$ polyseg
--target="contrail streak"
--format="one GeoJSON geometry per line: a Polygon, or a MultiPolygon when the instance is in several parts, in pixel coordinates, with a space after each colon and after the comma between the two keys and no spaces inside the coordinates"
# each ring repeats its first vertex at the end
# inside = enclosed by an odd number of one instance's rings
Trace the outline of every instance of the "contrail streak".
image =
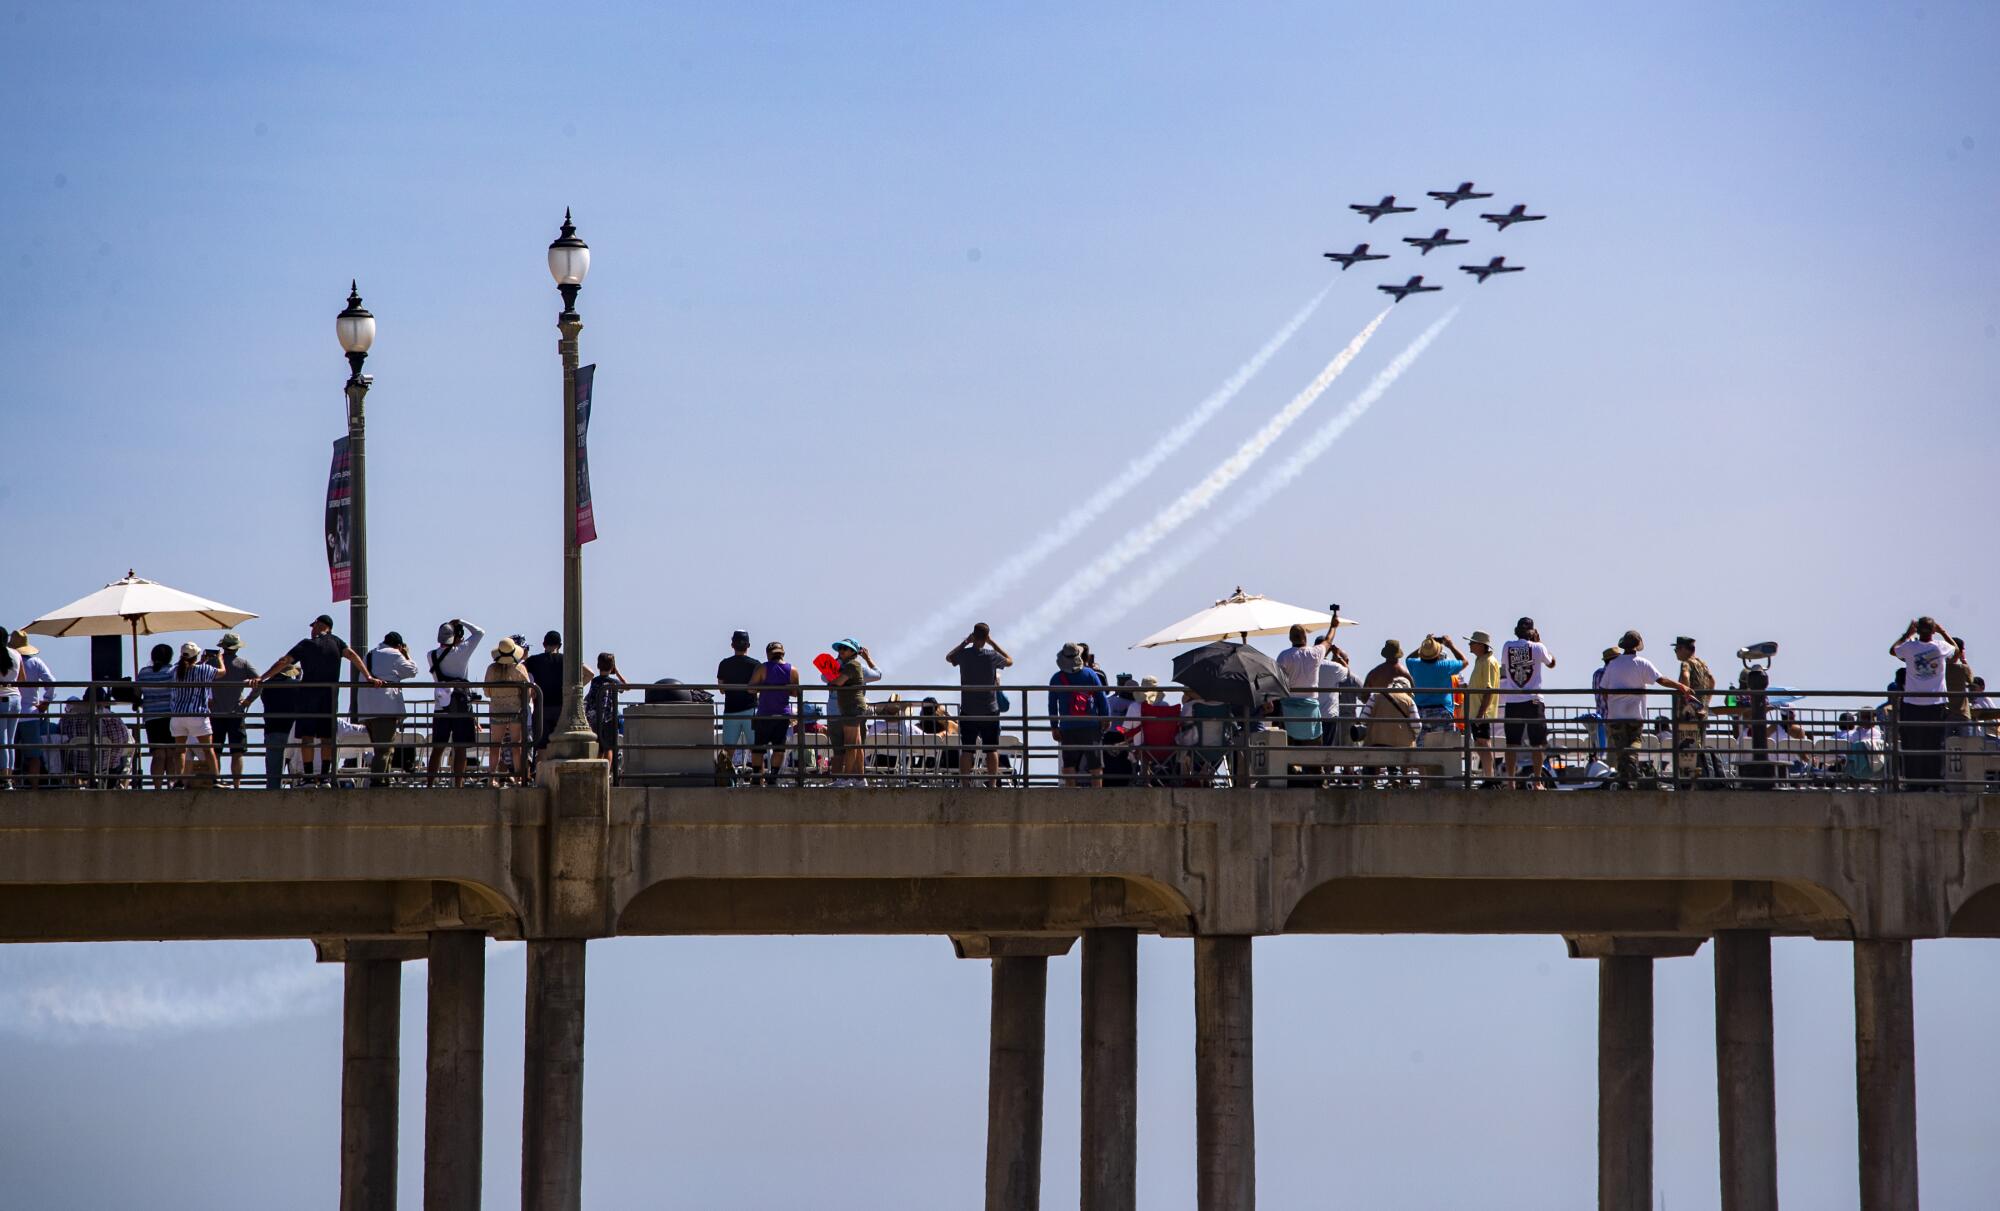
{"type": "Polygon", "coordinates": [[[883,658],[890,665],[923,654],[922,649],[938,640],[948,629],[967,627],[974,615],[988,608],[993,600],[1070,542],[1128,493],[1149,478],[1166,460],[1183,447],[1253,379],[1311,317],[1331,290],[1330,285],[1307,303],[1247,361],[1149,449],[1131,461],[1125,469],[1019,551],[1005,559],[984,578],[902,636],[883,658]]]}
{"type": "Polygon", "coordinates": [[[1237,533],[1237,529],[1299,477],[1349,429],[1415,361],[1459,312],[1454,308],[1426,329],[1337,414],[1320,427],[1312,437],[1191,539],[1185,540],[1168,556],[1150,565],[1145,572],[1119,589],[1085,620],[1083,628],[1092,632],[1120,620],[1211,547],[1237,533]]]}
{"type": "Polygon", "coordinates": [[[1390,311],[1386,307],[1300,392],[1231,455],[1144,525],[1132,530],[1080,572],[1064,581],[1049,599],[1003,633],[1009,642],[1030,643],[1042,638],[1073,609],[1123,569],[1206,508],[1237,479],[1247,472],[1287,429],[1302,416],[1362,350],[1390,311]]]}

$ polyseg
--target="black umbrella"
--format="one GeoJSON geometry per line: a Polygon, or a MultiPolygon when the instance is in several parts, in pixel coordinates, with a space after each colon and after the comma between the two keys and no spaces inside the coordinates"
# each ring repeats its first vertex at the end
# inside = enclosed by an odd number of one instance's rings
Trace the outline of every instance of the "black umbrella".
{"type": "Polygon", "coordinates": [[[1207,700],[1251,709],[1260,708],[1268,699],[1287,697],[1290,693],[1289,686],[1270,656],[1246,644],[1216,641],[1176,656],[1173,667],[1174,680],[1207,700]]]}

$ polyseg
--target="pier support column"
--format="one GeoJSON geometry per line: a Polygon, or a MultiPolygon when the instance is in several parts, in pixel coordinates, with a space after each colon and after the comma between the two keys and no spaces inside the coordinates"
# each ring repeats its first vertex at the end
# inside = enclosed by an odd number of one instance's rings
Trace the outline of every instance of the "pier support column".
{"type": "Polygon", "coordinates": [[[1255,1204],[1255,1146],[1252,1029],[1252,939],[1247,936],[1195,937],[1197,1152],[1197,1205],[1200,1211],[1253,1211],[1255,1204]]]}
{"type": "Polygon", "coordinates": [[[424,1211],[480,1211],[483,1105],[483,1036],[485,997],[484,934],[475,930],[430,933],[428,998],[424,1194],[424,1211]]]}
{"type": "Polygon", "coordinates": [[[1634,936],[1589,934],[1565,936],[1570,957],[1596,959],[1599,963],[1598,1088],[1598,1205],[1601,1211],[1652,1211],[1653,1183],[1654,959],[1693,956],[1705,940],[1700,937],[1634,936]]]}
{"type": "Polygon", "coordinates": [[[1034,1211],[1039,1205],[1041,1166],[1046,1013],[1047,958],[1043,956],[993,957],[985,1205],[988,1211],[1034,1211]]]}
{"type": "Polygon", "coordinates": [[[1912,942],[1906,941],[1857,941],[1853,943],[1859,1140],[1860,1204],[1862,1211],[1915,1211],[1919,1207],[1913,1005],[1912,942]]]}
{"type": "Polygon", "coordinates": [[[1093,929],[1083,935],[1082,982],[1082,1061],[1080,1211],[1136,1211],[1137,977],[1137,931],[1126,929],[1093,929]]]}
{"type": "Polygon", "coordinates": [[[1599,958],[1598,1095],[1598,1206],[1601,1211],[1652,1211],[1653,1085],[1654,1045],[1653,958],[1627,955],[1599,958]]]}
{"type": "Polygon", "coordinates": [[[581,939],[528,940],[527,944],[522,1166],[522,1211],[579,1211],[581,1206],[583,1077],[585,1009],[585,942],[581,939]]]}
{"type": "Polygon", "coordinates": [[[341,1092],[340,1211],[393,1211],[396,1206],[399,1130],[400,1038],[402,963],[425,957],[428,944],[422,939],[335,939],[315,939],[318,961],[343,964],[344,983],[341,1092]]]}
{"type": "Polygon", "coordinates": [[[1770,934],[1761,931],[1727,930],[1715,935],[1715,982],[1721,1211],[1775,1211],[1777,1204],[1774,1065],[1770,934]]]}

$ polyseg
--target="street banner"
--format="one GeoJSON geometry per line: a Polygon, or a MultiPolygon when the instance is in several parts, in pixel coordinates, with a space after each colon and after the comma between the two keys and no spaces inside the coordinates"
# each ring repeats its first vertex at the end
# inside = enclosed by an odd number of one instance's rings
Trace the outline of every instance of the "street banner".
{"type": "Polygon", "coordinates": [[[575,540],[579,545],[596,539],[587,456],[587,434],[590,421],[595,364],[581,367],[575,372],[576,411],[575,456],[576,478],[576,512],[574,520],[575,540]]]}
{"type": "Polygon", "coordinates": [[[344,436],[335,441],[326,499],[325,539],[333,602],[347,601],[351,595],[352,551],[352,486],[350,464],[349,438],[344,436]]]}

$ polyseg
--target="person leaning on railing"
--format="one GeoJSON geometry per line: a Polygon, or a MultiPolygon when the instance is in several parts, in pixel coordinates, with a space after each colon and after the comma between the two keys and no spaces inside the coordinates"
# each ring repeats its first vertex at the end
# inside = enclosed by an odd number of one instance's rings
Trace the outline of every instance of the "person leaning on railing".
{"type": "MultiPolygon", "coordinates": [[[[173,647],[164,643],[156,643],[149,651],[150,665],[135,672],[135,681],[139,684],[143,731],[149,752],[149,765],[154,787],[164,790],[170,778],[179,772],[180,752],[171,731],[173,663],[173,647]]],[[[135,770],[135,786],[138,780],[135,770]]]]}
{"type": "Polygon", "coordinates": [[[408,646],[398,631],[386,632],[381,642],[367,654],[366,661],[370,672],[384,683],[381,688],[367,687],[358,693],[358,712],[370,738],[372,752],[370,767],[371,776],[376,779],[384,777],[390,768],[396,738],[408,713],[401,683],[418,678],[419,669],[410,656],[408,646]]]}
{"type": "Polygon", "coordinates": [[[343,662],[351,664],[366,684],[379,688],[385,683],[369,672],[360,655],[333,633],[333,620],[324,613],[311,622],[308,636],[297,643],[261,676],[248,682],[253,690],[272,677],[296,666],[302,671],[300,714],[294,727],[302,743],[301,768],[306,783],[317,780],[332,786],[337,765],[336,732],[337,688],[343,662]],[[316,746],[320,755],[319,773],[315,776],[312,755],[316,746]]]}

